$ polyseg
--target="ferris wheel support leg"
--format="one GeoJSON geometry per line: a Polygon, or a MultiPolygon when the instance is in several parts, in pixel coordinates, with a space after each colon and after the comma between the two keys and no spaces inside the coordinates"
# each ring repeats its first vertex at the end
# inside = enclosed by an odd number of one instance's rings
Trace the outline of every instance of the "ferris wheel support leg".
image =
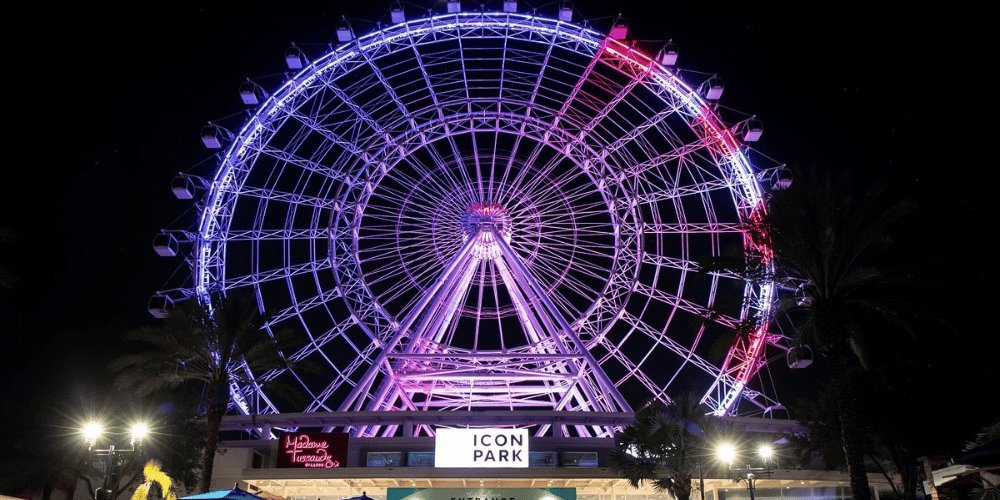
{"type": "MultiPolygon", "coordinates": [[[[521,288],[513,285],[518,282],[507,263],[501,258],[496,261],[498,271],[508,286],[508,290],[518,315],[522,323],[532,336],[538,342],[544,337],[550,337],[558,348],[547,352],[566,355],[565,369],[568,373],[567,379],[571,379],[575,384],[587,384],[579,368],[571,361],[579,356],[569,353],[558,334],[558,329],[553,326],[551,322],[532,314],[528,304],[529,300],[522,295],[521,288]],[[541,332],[551,332],[546,335],[541,332]]],[[[554,394],[550,392],[550,398],[554,410],[564,410],[573,398],[580,395],[575,391],[564,391],[562,397],[555,399],[554,394]]],[[[593,399],[589,402],[583,400],[578,402],[583,406],[594,403],[593,399]]],[[[541,306],[536,310],[543,310],[541,306]]]]}
{"type": "MultiPolygon", "coordinates": [[[[444,285],[437,289],[437,293],[432,294],[434,300],[429,302],[430,306],[416,328],[411,332],[410,339],[401,353],[410,354],[425,348],[419,340],[430,340],[436,343],[441,341],[444,334],[459,308],[480,260],[474,255],[468,255],[460,265],[444,281],[444,285]]],[[[399,387],[394,378],[394,371],[390,371],[388,376],[370,406],[371,410],[388,410],[387,406],[398,400],[412,410],[418,410],[403,389],[399,387]],[[389,398],[391,390],[393,395],[389,398]]],[[[425,393],[432,397],[433,390],[429,389],[425,393]]]]}
{"type": "MultiPolygon", "coordinates": [[[[512,270],[515,278],[525,283],[536,299],[542,303],[552,317],[558,324],[561,330],[571,341],[589,366],[593,375],[604,394],[610,397],[618,406],[618,410],[628,412],[632,411],[630,406],[618,390],[602,370],[594,357],[576,334],[560,312],[546,295],[544,290],[530,274],[520,259],[495,228],[490,228],[505,260],[512,265],[512,270]]],[[[581,384],[584,388],[587,384],[581,384]]],[[[596,404],[597,400],[592,401],[596,404]]]]}
{"type": "Polygon", "coordinates": [[[366,371],[363,377],[341,404],[338,411],[361,411],[365,395],[369,393],[376,376],[382,372],[380,368],[387,360],[390,353],[400,342],[419,317],[421,313],[430,303],[440,289],[453,279],[457,270],[462,268],[462,264],[472,256],[478,230],[477,233],[467,240],[456,255],[406,317],[399,327],[394,335],[366,371]]]}
{"type": "Polygon", "coordinates": [[[554,410],[563,410],[572,402],[576,402],[582,410],[596,411],[602,409],[611,410],[599,403],[600,399],[594,392],[587,379],[584,367],[575,365],[572,359],[583,359],[581,365],[589,364],[587,358],[580,354],[573,354],[571,349],[566,346],[560,332],[564,331],[561,325],[569,323],[556,319],[556,325],[548,314],[533,314],[528,306],[529,302],[538,311],[550,311],[538,298],[538,294],[531,290],[529,283],[524,278],[522,273],[516,273],[506,264],[505,257],[497,259],[498,268],[508,286],[515,306],[525,324],[533,324],[540,331],[550,332],[545,336],[552,339],[555,344],[559,353],[566,355],[567,360],[566,367],[569,375],[576,387],[563,393],[562,397],[555,403],[554,410]],[[522,295],[522,290],[530,295],[529,299],[522,295]]]}

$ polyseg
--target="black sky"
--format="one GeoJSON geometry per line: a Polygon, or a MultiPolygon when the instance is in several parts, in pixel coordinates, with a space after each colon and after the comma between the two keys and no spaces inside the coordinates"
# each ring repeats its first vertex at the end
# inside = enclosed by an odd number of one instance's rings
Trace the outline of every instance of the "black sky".
{"type": "MultiPolygon", "coordinates": [[[[2,317],[13,344],[3,373],[8,389],[31,373],[55,371],[57,383],[85,381],[106,362],[122,329],[152,321],[145,309],[149,296],[166,281],[179,262],[159,259],[150,245],[157,230],[191,221],[190,203],[175,200],[168,189],[171,177],[208,157],[197,136],[204,122],[244,111],[236,88],[247,76],[272,89],[282,81],[284,49],[292,42],[317,55],[334,37],[334,23],[344,13],[363,32],[388,19],[388,2],[182,2],[82,4],[50,10],[42,5],[20,19],[36,31],[35,41],[11,46],[15,71],[8,74],[13,150],[9,152],[1,223],[22,235],[19,244],[2,249],[3,263],[22,275],[22,289],[2,317]]],[[[955,367],[955,393],[933,393],[924,404],[943,402],[958,415],[949,424],[962,439],[989,421],[969,386],[996,382],[996,321],[992,317],[996,273],[989,251],[994,245],[984,211],[991,198],[997,164],[987,132],[991,54],[987,14],[957,3],[939,2],[920,7],[913,3],[835,2],[761,5],[755,1],[657,2],[587,0],[576,4],[577,12],[605,30],[612,16],[623,12],[635,37],[648,41],[672,39],[680,46],[680,67],[723,77],[727,85],[723,104],[762,119],[766,130],[756,148],[779,162],[794,165],[817,164],[826,169],[851,168],[859,186],[877,179],[888,184],[893,195],[916,198],[921,214],[901,228],[900,242],[938,259],[938,278],[953,283],[954,288],[934,292],[958,331],[957,336],[926,327],[919,345],[895,333],[883,355],[935,359],[955,367]]],[[[540,12],[554,12],[554,3],[536,5],[540,12]]],[[[428,5],[407,3],[414,16],[428,5]]]]}

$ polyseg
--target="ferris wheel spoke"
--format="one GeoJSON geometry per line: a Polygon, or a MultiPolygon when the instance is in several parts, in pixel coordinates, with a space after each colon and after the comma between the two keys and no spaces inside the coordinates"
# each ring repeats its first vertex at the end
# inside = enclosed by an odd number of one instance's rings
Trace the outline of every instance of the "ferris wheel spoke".
{"type": "Polygon", "coordinates": [[[415,41],[412,34],[409,30],[409,26],[407,26],[407,35],[409,38],[411,48],[414,55],[414,59],[420,70],[426,88],[430,90],[429,94],[436,110],[438,119],[444,121],[446,118],[446,114],[438,97],[438,92],[436,86],[431,82],[430,75],[431,73],[425,63],[423,53],[418,49],[418,45],[415,41]]]}
{"type": "Polygon", "coordinates": [[[562,175],[560,178],[552,179],[552,183],[544,184],[537,182],[532,186],[525,186],[525,199],[537,200],[534,204],[537,210],[543,213],[555,211],[561,214],[572,215],[566,214],[566,210],[571,207],[573,212],[586,212],[592,209],[598,213],[599,197],[594,196],[593,188],[587,180],[572,179],[562,175]]]}
{"type": "Polygon", "coordinates": [[[330,76],[325,74],[320,80],[324,86],[325,90],[333,94],[337,99],[350,108],[354,117],[358,120],[362,122],[376,134],[380,136],[385,135],[385,129],[343,89],[339,87],[336,83],[330,76]]]}
{"type": "Polygon", "coordinates": [[[567,190],[555,191],[555,190],[532,193],[525,198],[533,201],[533,207],[538,212],[572,220],[575,214],[588,214],[607,215],[607,206],[600,197],[588,191],[586,187],[578,186],[567,190]]]}
{"type": "MultiPolygon", "coordinates": [[[[363,351],[355,345],[346,334],[347,329],[354,327],[356,323],[350,318],[349,318],[310,340],[310,342],[289,356],[289,359],[296,362],[303,360],[315,353],[320,353],[325,359],[326,355],[322,353],[322,348],[328,343],[336,339],[343,338],[356,354],[361,355],[363,351]]],[[[281,373],[286,369],[279,369],[268,372],[271,375],[265,375],[264,380],[272,380],[276,375],[281,373]]]]}
{"type": "Polygon", "coordinates": [[[323,390],[316,395],[313,402],[306,408],[306,412],[325,411],[331,412],[336,411],[336,407],[332,407],[326,404],[329,398],[344,386],[353,387],[355,383],[354,378],[361,367],[370,363],[375,354],[376,346],[373,342],[367,346],[363,353],[355,358],[343,369],[337,369],[336,364],[330,363],[337,375],[331,381],[323,390]]]}
{"type": "MultiPolygon", "coordinates": [[[[700,268],[700,264],[693,261],[644,251],[641,257],[643,263],[655,266],[673,269],[685,272],[697,272],[700,268]]],[[[727,277],[736,278],[736,275],[728,274],[727,277]]],[[[719,275],[725,275],[723,272],[719,275]]]]}
{"type": "Polygon", "coordinates": [[[550,175],[559,165],[558,157],[554,157],[554,160],[549,161],[535,172],[527,172],[522,176],[515,178],[513,186],[517,188],[519,195],[526,197],[543,196],[549,193],[556,193],[560,192],[563,186],[571,185],[570,180],[580,177],[581,173],[568,170],[554,177],[550,175]]]}
{"type": "MultiPolygon", "coordinates": [[[[643,136],[648,131],[654,128],[663,133],[661,138],[674,147],[672,149],[677,150],[679,146],[687,142],[681,141],[670,128],[662,126],[665,120],[685,110],[685,105],[668,97],[665,103],[667,104],[663,109],[653,112],[640,124],[627,128],[625,133],[607,146],[601,150],[608,155],[615,154],[626,145],[643,136]]],[[[715,141],[715,138],[705,140],[715,141]]]]}
{"type": "Polygon", "coordinates": [[[433,210],[435,206],[431,196],[418,188],[412,191],[407,191],[402,188],[397,188],[384,183],[380,186],[380,190],[385,194],[371,200],[379,203],[369,203],[372,207],[370,213],[377,214],[381,213],[391,218],[395,218],[403,215],[396,203],[404,199],[409,207],[413,207],[418,213],[429,210],[433,210]]]}
{"type": "MultiPolygon", "coordinates": [[[[525,163],[529,168],[522,168],[517,170],[512,178],[509,171],[505,171],[501,180],[502,186],[508,186],[497,194],[502,199],[517,196],[525,196],[532,191],[531,186],[550,181],[550,175],[564,159],[557,155],[553,155],[544,162],[541,166],[537,166],[537,160],[541,155],[545,146],[544,142],[538,142],[528,157],[525,163]]],[[[556,184],[553,180],[550,185],[556,184]]]]}
{"type": "MultiPolygon", "coordinates": [[[[606,269],[600,266],[593,265],[584,260],[571,258],[564,261],[558,261],[554,258],[550,259],[535,259],[534,265],[540,270],[542,275],[547,275],[552,282],[571,286],[576,285],[581,292],[587,288],[583,283],[579,282],[575,276],[576,273],[572,274],[568,272],[571,269],[595,280],[604,281],[607,277],[606,269]]],[[[592,291],[589,293],[583,292],[581,296],[587,296],[595,293],[592,291]]]]}
{"type": "MultiPolygon", "coordinates": [[[[540,64],[540,69],[537,73],[537,77],[532,88],[531,94],[525,105],[525,116],[529,118],[535,109],[535,103],[542,86],[555,46],[556,38],[554,36],[550,38],[546,48],[544,57],[540,64]]],[[[520,143],[520,139],[524,136],[526,131],[527,122],[526,120],[521,123],[520,131],[515,140],[514,152],[516,152],[520,143]]],[[[515,155],[512,153],[511,158],[506,167],[505,173],[511,169],[515,155]]]]}
{"type": "Polygon", "coordinates": [[[356,141],[344,137],[317,120],[317,117],[298,113],[293,109],[289,107],[280,108],[287,118],[294,120],[311,131],[324,138],[330,144],[334,145],[355,156],[363,159],[366,163],[371,161],[371,157],[363,149],[359,148],[356,141]]]}
{"type": "MultiPolygon", "coordinates": [[[[442,153],[435,147],[428,147],[427,151],[436,165],[440,166],[449,165],[456,167],[447,171],[453,175],[450,178],[454,186],[460,189],[463,186],[468,186],[473,185],[473,181],[469,176],[466,165],[452,134],[446,134],[444,140],[449,146],[450,156],[442,153]],[[454,170],[459,174],[456,178],[453,174],[454,170]]],[[[463,193],[473,197],[474,195],[470,193],[463,193]]],[[[471,134],[474,141],[475,134],[471,134]]],[[[436,146],[440,141],[433,143],[436,146]]]]}
{"type": "MultiPolygon", "coordinates": [[[[496,192],[494,195],[494,184],[491,184],[490,194],[491,199],[506,200],[517,195],[517,192],[512,189],[515,186],[519,185],[535,164],[538,157],[541,153],[544,146],[543,142],[534,142],[534,146],[529,154],[525,158],[523,164],[514,162],[519,158],[514,153],[520,150],[521,138],[519,135],[515,143],[515,148],[508,161],[506,167],[501,173],[501,175],[495,184],[496,188],[496,192]]],[[[527,120],[521,127],[523,128],[527,126],[527,120]]],[[[495,173],[491,175],[491,179],[495,178],[495,173]]]]}
{"type": "MultiPolygon", "coordinates": [[[[370,277],[367,281],[371,287],[379,286],[377,287],[388,286],[389,291],[399,287],[405,286],[411,280],[402,280],[405,276],[405,271],[401,268],[384,264],[379,261],[392,262],[391,257],[386,258],[377,260],[372,260],[368,262],[373,268],[369,273],[370,277]],[[390,284],[385,285],[386,281],[390,284]]],[[[420,266],[420,263],[415,263],[415,267],[420,266]]]]}
{"type": "MultiPolygon", "coordinates": [[[[397,276],[395,280],[390,281],[389,287],[383,291],[373,295],[383,304],[391,304],[400,299],[413,295],[412,286],[404,281],[405,276],[397,276]]],[[[399,311],[405,311],[408,307],[402,307],[399,311]]],[[[378,284],[373,281],[372,285],[378,284]]]]}
{"type": "Polygon", "coordinates": [[[665,347],[695,367],[708,374],[716,377],[720,375],[720,369],[713,364],[704,359],[663,333],[651,327],[636,316],[625,310],[621,315],[620,319],[624,321],[640,333],[651,339],[661,346],[665,347]]]}
{"type": "Polygon", "coordinates": [[[412,240],[412,244],[404,245],[400,243],[400,239],[398,234],[391,234],[387,232],[379,236],[367,236],[363,239],[364,247],[360,252],[370,260],[391,259],[390,253],[398,253],[417,256],[421,255],[421,251],[425,249],[426,242],[418,240],[412,240]]]}
{"type": "Polygon", "coordinates": [[[603,364],[613,359],[625,368],[625,372],[616,383],[617,386],[630,379],[636,379],[645,387],[650,394],[661,395],[665,395],[664,391],[670,384],[659,385],[649,376],[641,370],[641,365],[649,358],[650,352],[642,357],[639,362],[634,361],[624,354],[619,347],[615,345],[606,337],[602,337],[599,342],[606,351],[605,355],[599,362],[603,364]]]}
{"type": "Polygon", "coordinates": [[[435,194],[449,194],[454,195],[463,193],[462,186],[462,181],[455,177],[453,173],[450,169],[442,168],[431,169],[425,165],[419,160],[408,157],[403,161],[417,173],[411,184],[400,183],[401,186],[418,186],[419,191],[426,200],[430,201],[435,199],[435,194]],[[428,187],[423,187],[426,181],[428,187]]]}
{"type": "Polygon", "coordinates": [[[263,241],[291,241],[296,240],[319,241],[326,241],[328,237],[328,231],[316,228],[308,228],[306,229],[261,229],[231,230],[214,234],[200,235],[203,241],[212,242],[263,241]]]}
{"type": "Polygon", "coordinates": [[[675,188],[657,189],[648,189],[643,193],[637,195],[636,200],[640,203],[649,204],[653,204],[686,197],[707,194],[713,191],[730,190],[732,186],[731,182],[722,179],[675,188]]]}
{"type": "MultiPolygon", "coordinates": [[[[346,179],[344,171],[316,161],[312,159],[300,156],[293,151],[284,150],[267,144],[262,144],[252,141],[243,146],[254,155],[261,155],[276,161],[278,165],[286,166],[290,165],[308,173],[319,175],[333,182],[340,182],[346,179]]],[[[234,160],[234,167],[241,163],[244,168],[248,169],[252,166],[247,160],[253,159],[255,161],[260,159],[251,157],[234,160]]],[[[226,185],[219,185],[224,189],[231,189],[226,185]]]]}
{"type": "Polygon", "coordinates": [[[409,266],[413,271],[406,272],[410,286],[404,285],[401,279],[399,293],[386,298],[393,301],[403,298],[407,300],[398,308],[399,314],[408,313],[419,301],[426,291],[431,285],[435,277],[439,275],[444,267],[444,263],[441,263],[428,260],[425,266],[409,266]]]}
{"type": "Polygon", "coordinates": [[[719,313],[711,307],[698,304],[661,290],[652,288],[648,285],[638,281],[635,286],[635,291],[664,304],[680,309],[700,317],[705,318],[731,329],[736,329],[740,323],[739,319],[719,313]]]}
{"type": "Polygon", "coordinates": [[[394,88],[374,61],[369,53],[359,46],[358,52],[368,65],[373,75],[378,81],[384,89],[387,97],[391,99],[398,108],[411,130],[416,131],[418,128],[410,112],[406,107],[402,100],[397,94],[394,88]]]}
{"type": "Polygon", "coordinates": [[[551,124],[551,128],[556,129],[559,125],[560,121],[565,117],[570,108],[575,102],[579,93],[581,92],[583,86],[589,79],[591,74],[600,61],[600,57],[603,51],[598,51],[592,58],[576,80],[574,86],[556,114],[554,119],[551,124]]]}
{"type": "MultiPolygon", "coordinates": [[[[585,257],[590,257],[600,259],[611,259],[615,248],[609,246],[603,247],[587,244],[581,244],[574,239],[570,238],[561,238],[556,235],[551,233],[541,235],[544,240],[552,243],[544,245],[544,247],[555,247],[550,250],[543,249],[538,252],[541,254],[551,254],[554,259],[560,256],[565,256],[565,251],[572,249],[573,254],[585,257]],[[599,251],[598,248],[604,248],[604,252],[599,251]]],[[[604,269],[600,265],[596,269],[604,269]]]]}
{"type": "Polygon", "coordinates": [[[433,273],[436,261],[429,259],[425,262],[415,262],[406,269],[392,266],[393,259],[389,258],[370,262],[372,264],[378,264],[383,267],[394,267],[390,269],[375,269],[370,273],[371,277],[369,283],[373,286],[378,285],[386,288],[382,295],[394,300],[404,293],[412,293],[414,286],[421,284],[418,280],[429,273],[433,273]],[[413,272],[421,269],[425,270],[413,272]]]}
{"type": "Polygon", "coordinates": [[[695,223],[683,222],[681,223],[647,223],[642,225],[641,228],[644,234],[708,234],[731,233],[741,233],[747,231],[743,223],[695,223]]]}
{"type": "Polygon", "coordinates": [[[653,156],[644,161],[628,165],[624,169],[628,175],[642,181],[651,186],[658,186],[662,181],[665,186],[677,189],[676,174],[668,168],[672,165],[678,166],[685,163],[690,163],[693,157],[712,145],[712,141],[704,138],[696,142],[675,144],[670,151],[653,156]]]}
{"type": "MultiPolygon", "coordinates": [[[[648,74],[647,72],[638,72],[631,75],[630,81],[624,86],[619,89],[612,99],[605,103],[600,103],[598,114],[588,120],[582,130],[570,141],[581,144],[584,144],[587,137],[604,119],[608,117],[623,100],[630,96],[637,85],[639,85],[648,74]]],[[[615,89],[605,89],[613,92],[615,89]]]]}
{"type": "Polygon", "coordinates": [[[235,288],[251,284],[256,284],[279,279],[284,279],[307,273],[315,273],[332,268],[329,258],[320,260],[288,265],[284,267],[266,270],[251,274],[238,276],[226,276],[223,281],[225,289],[235,288]]]}
{"type": "Polygon", "coordinates": [[[296,317],[314,308],[327,305],[331,301],[338,299],[342,297],[340,288],[333,288],[324,291],[307,299],[300,299],[291,305],[268,316],[268,320],[263,327],[271,328],[285,321],[296,317]]]}

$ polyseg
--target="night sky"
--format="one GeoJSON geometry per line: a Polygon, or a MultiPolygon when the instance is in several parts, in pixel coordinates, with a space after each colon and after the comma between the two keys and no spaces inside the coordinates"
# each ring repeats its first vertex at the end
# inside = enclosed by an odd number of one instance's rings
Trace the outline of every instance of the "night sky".
{"type": "MultiPolygon", "coordinates": [[[[157,258],[150,244],[158,229],[184,226],[193,220],[192,203],[174,199],[169,180],[211,156],[198,140],[203,123],[245,111],[236,89],[247,76],[271,90],[284,79],[283,50],[292,42],[315,55],[334,39],[334,23],[345,13],[360,33],[375,28],[374,20],[388,21],[388,2],[205,2],[101,5],[84,3],[23,17],[37,33],[9,48],[7,104],[13,107],[1,225],[15,229],[21,242],[0,248],[1,262],[21,276],[20,292],[3,300],[3,333],[13,339],[2,370],[8,402],[25,397],[40,387],[92,385],[106,379],[101,370],[116,352],[122,330],[153,321],[146,310],[147,300],[172,274],[180,261],[157,258]]],[[[945,407],[949,416],[940,423],[956,441],[969,439],[996,414],[983,409],[984,388],[996,385],[997,335],[990,285],[998,278],[989,250],[995,246],[984,215],[997,166],[986,128],[990,98],[987,16],[959,3],[939,2],[925,7],[900,2],[890,7],[872,7],[874,2],[801,2],[792,6],[763,6],[753,2],[658,2],[654,9],[633,0],[618,2],[577,1],[576,12],[604,29],[619,11],[629,20],[630,34],[651,46],[671,38],[680,46],[679,67],[721,76],[727,84],[722,104],[762,119],[765,132],[755,148],[779,162],[835,170],[850,168],[858,186],[879,180],[889,185],[892,197],[908,196],[918,201],[921,214],[900,227],[899,241],[936,264],[932,276],[947,285],[920,294],[928,303],[939,304],[958,333],[922,324],[919,342],[887,329],[878,345],[880,359],[927,359],[953,367],[912,411],[945,407]]],[[[791,394],[808,394],[808,387],[785,380],[791,394]]],[[[555,3],[537,5],[540,12],[555,13],[555,3]]],[[[428,8],[405,4],[412,16],[428,8]]]]}

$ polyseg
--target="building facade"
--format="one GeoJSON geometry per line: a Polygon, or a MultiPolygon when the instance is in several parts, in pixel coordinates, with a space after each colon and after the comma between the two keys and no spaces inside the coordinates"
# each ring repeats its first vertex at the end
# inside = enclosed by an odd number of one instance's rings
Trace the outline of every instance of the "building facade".
{"type": "MultiPolygon", "coordinates": [[[[596,414],[550,411],[518,412],[378,412],[294,414],[227,417],[222,429],[231,431],[253,429],[271,438],[222,441],[215,465],[213,489],[231,488],[234,484],[260,496],[290,500],[338,500],[363,496],[376,500],[420,500],[549,498],[553,500],[666,500],[668,496],[646,484],[637,489],[613,472],[607,461],[615,443],[609,438],[572,436],[576,425],[623,426],[632,422],[632,413],[596,414]],[[443,449],[435,436],[411,437],[421,425],[435,429],[448,428],[477,429],[485,435],[498,434],[517,427],[537,431],[527,437],[527,453],[518,464],[472,464],[474,450],[448,445],[443,449]],[[349,429],[358,426],[373,426],[383,430],[395,429],[400,435],[357,437],[340,432],[322,433],[326,430],[349,429]],[[468,466],[435,467],[438,454],[468,456],[468,466]],[[285,457],[292,453],[306,453],[318,449],[328,460],[303,459],[291,464],[285,457]],[[308,444],[293,452],[295,438],[305,435],[308,444]],[[297,427],[297,433],[281,433],[275,429],[297,427]],[[536,435],[541,428],[549,429],[544,435],[536,435]],[[339,450],[337,440],[347,444],[339,450]]],[[[750,442],[778,442],[779,453],[769,474],[758,473],[753,480],[753,499],[850,499],[850,488],[846,472],[796,468],[779,450],[783,435],[801,430],[795,422],[760,418],[726,418],[750,442]]],[[[738,500],[751,497],[745,473],[730,473],[709,453],[700,469],[692,471],[696,482],[704,484],[704,500],[738,500]]],[[[876,496],[891,489],[885,478],[874,473],[868,477],[876,496]]],[[[701,500],[698,483],[691,498],[701,500]]]]}

